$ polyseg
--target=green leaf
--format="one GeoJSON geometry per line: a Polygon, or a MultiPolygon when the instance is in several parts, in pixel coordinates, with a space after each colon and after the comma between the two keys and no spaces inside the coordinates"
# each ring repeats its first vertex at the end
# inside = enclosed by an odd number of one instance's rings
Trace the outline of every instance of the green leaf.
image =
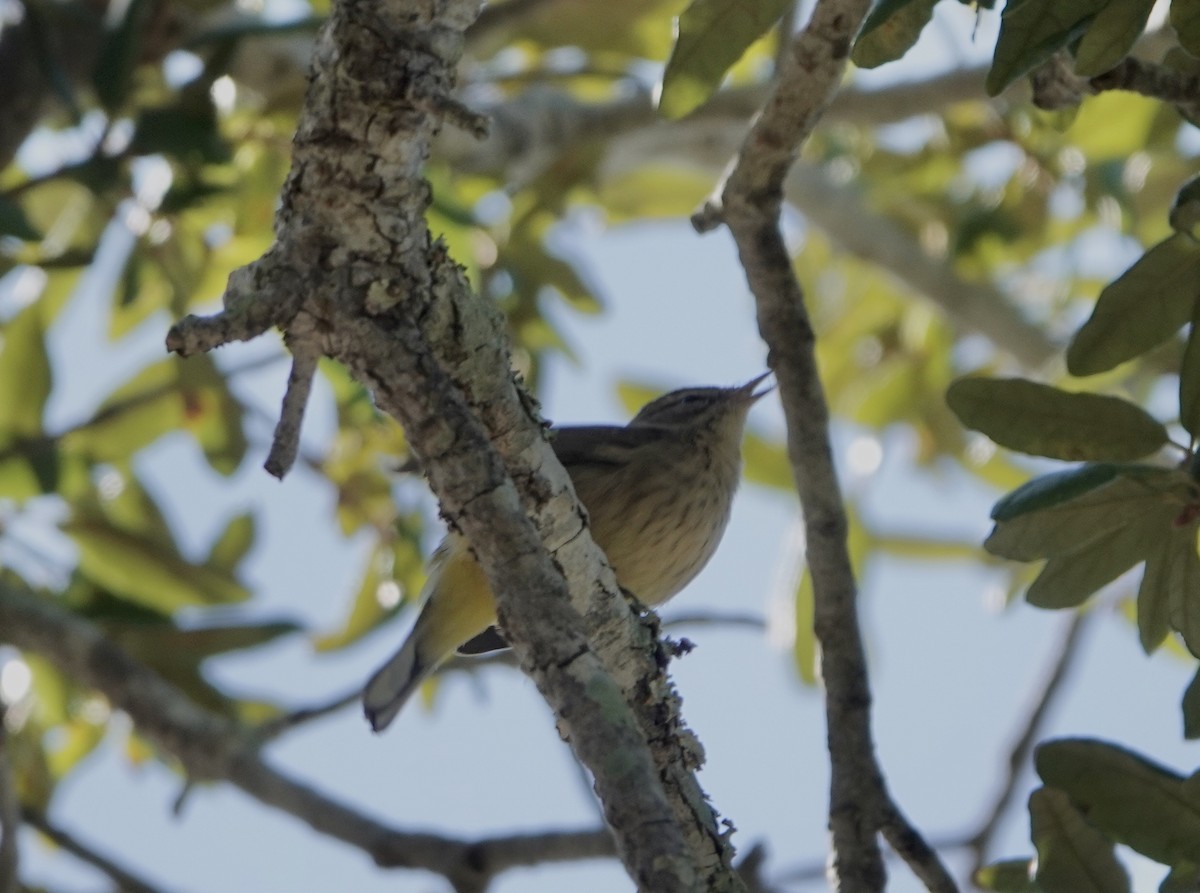
{"type": "Polygon", "coordinates": [[[314,648],[320,652],[339,650],[357,641],[387,618],[395,614],[399,606],[410,604],[418,598],[425,580],[425,562],[421,547],[419,518],[414,515],[402,517],[396,524],[397,537],[392,543],[380,543],[367,559],[358,589],[352,601],[351,608],[340,629],[315,637],[314,648]],[[396,605],[385,605],[381,597],[383,587],[392,583],[398,588],[396,605]]]}
{"type": "Polygon", "coordinates": [[[1182,46],[1193,56],[1200,56],[1200,4],[1194,0],[1171,0],[1169,22],[1176,32],[1182,46]]]}
{"type": "Polygon", "coordinates": [[[963,378],[953,383],[947,391],[946,402],[966,427],[981,431],[998,444],[1017,451],[1066,460],[1132,460],[1154,452],[1167,443],[1168,434],[1164,426],[1136,405],[1115,397],[1086,393],[1071,393],[1023,379],[963,378]]]}
{"type": "Polygon", "coordinates": [[[1196,893],[1200,888],[1200,866],[1189,862],[1183,862],[1172,867],[1168,875],[1164,878],[1159,887],[1159,893],[1196,893]]]}
{"type": "Polygon", "coordinates": [[[1170,516],[1150,512],[1147,517],[1126,520],[1121,527],[1096,538],[1085,547],[1063,556],[1050,559],[1026,592],[1026,600],[1033,606],[1049,609],[1071,608],[1080,605],[1091,595],[1145,559],[1155,537],[1161,537],[1169,528],[1170,516]]]}
{"type": "Polygon", "coordinates": [[[1188,740],[1195,740],[1200,738],[1200,669],[1198,669],[1182,696],[1181,707],[1183,718],[1184,737],[1188,740]]]}
{"type": "Polygon", "coordinates": [[[1200,799],[1186,791],[1182,776],[1120,747],[1091,739],[1063,739],[1042,744],[1035,753],[1035,767],[1044,784],[1064,791],[1092,824],[1115,840],[1158,862],[1169,865],[1185,860],[1200,863],[1200,799]]]}
{"type": "Polygon", "coordinates": [[[22,207],[4,196],[0,196],[0,235],[6,235],[27,241],[39,241],[42,237],[41,233],[35,228],[26,215],[22,207]]]}
{"type": "Polygon", "coordinates": [[[1153,474],[1162,470],[1152,466],[1118,463],[1088,463],[1074,468],[1037,477],[1001,498],[991,509],[991,518],[996,521],[1006,521],[1028,513],[1052,507],[1071,500],[1103,485],[1122,475],[1128,476],[1143,473],[1153,474]]]}
{"type": "Polygon", "coordinates": [[[939,0],[881,0],[869,14],[855,42],[850,59],[860,68],[872,68],[900,58],[916,43],[923,29],[931,20],[934,7],[939,0]]]}
{"type": "Polygon", "coordinates": [[[972,879],[976,886],[983,890],[999,893],[1043,893],[1032,878],[1035,866],[1031,858],[1017,858],[990,863],[976,871],[972,879]]]}
{"type": "Polygon", "coordinates": [[[1191,325],[1180,368],[1179,381],[1180,423],[1195,441],[1200,433],[1200,326],[1195,318],[1191,325]]]}
{"type": "Polygon", "coordinates": [[[752,483],[789,493],[795,493],[795,485],[787,455],[786,448],[783,444],[771,442],[753,432],[748,432],[744,441],[742,450],[745,479],[752,483]]]}
{"type": "Polygon", "coordinates": [[[1200,222],[1200,177],[1194,177],[1185,184],[1177,193],[1168,216],[1169,221],[1173,229],[1178,233],[1187,234],[1195,239],[1200,233],[1196,230],[1200,222]]]}
{"type": "Polygon", "coordinates": [[[989,552],[1000,557],[1023,561],[1065,556],[1083,549],[1098,539],[1148,514],[1164,517],[1167,524],[1194,498],[1194,485],[1186,473],[1170,469],[1147,469],[1134,475],[1118,477],[1072,499],[999,521],[984,545],[989,552]]]}
{"type": "Polygon", "coordinates": [[[144,0],[129,0],[121,20],[106,36],[102,44],[92,75],[92,85],[105,110],[111,112],[120,109],[124,104],[132,82],[132,75],[141,55],[143,38],[148,17],[153,10],[153,5],[144,0]]]}
{"type": "Polygon", "coordinates": [[[1017,79],[1042,63],[1057,51],[1072,42],[1082,31],[1089,20],[1107,4],[1110,0],[1009,0],[1001,16],[1001,27],[993,59],[993,64],[986,81],[986,89],[989,95],[996,96],[1017,79]]]}
{"type": "Polygon", "coordinates": [[[207,565],[232,575],[254,544],[256,533],[255,517],[252,513],[246,512],[231,519],[220,536],[214,543],[206,562],[207,565]]]}
{"type": "Polygon", "coordinates": [[[1200,556],[1197,552],[1196,527],[1191,523],[1173,530],[1169,538],[1171,542],[1168,565],[1164,573],[1168,601],[1171,626],[1178,632],[1193,655],[1200,655],[1200,556]]]}
{"type": "Polygon", "coordinates": [[[1038,852],[1036,885],[1046,893],[1128,893],[1130,888],[1128,875],[1114,854],[1113,842],[1087,823],[1064,792],[1050,788],[1039,788],[1032,793],[1029,800],[1032,839],[1038,852]]]}
{"type": "Polygon", "coordinates": [[[81,572],[121,597],[163,613],[171,613],[180,608],[244,601],[249,593],[227,573],[190,562],[157,544],[114,526],[99,517],[67,521],[62,528],[78,547],[81,572]]]}
{"type": "Polygon", "coordinates": [[[217,655],[254,648],[299,631],[301,627],[293,621],[272,621],[215,625],[186,629],[169,622],[155,623],[105,624],[106,633],[135,659],[162,664],[168,661],[178,666],[189,665],[194,666],[203,660],[217,655]]]}
{"type": "Polygon", "coordinates": [[[1171,626],[1177,627],[1190,647],[1200,646],[1200,558],[1197,554],[1195,525],[1189,523],[1180,527],[1177,520],[1151,541],[1145,570],[1138,594],[1137,613],[1140,641],[1147,654],[1152,653],[1165,639],[1171,626]]]}
{"type": "Polygon", "coordinates": [[[1189,236],[1177,233],[1154,246],[1126,272],[1102,291],[1091,316],[1074,336],[1067,350],[1067,369],[1075,376],[1086,376],[1109,370],[1144,353],[1172,336],[1191,318],[1200,290],[1200,245],[1189,236]]]}
{"type": "Polygon", "coordinates": [[[52,372],[45,344],[45,333],[40,303],[33,303],[21,310],[2,328],[0,346],[0,443],[13,435],[36,436],[42,433],[42,419],[44,407],[52,386],[52,372]]]}
{"type": "Polygon", "coordinates": [[[765,34],[791,4],[793,0],[693,0],[678,19],[676,40],[664,72],[659,102],[659,112],[669,119],[682,118],[706,101],[716,90],[726,72],[758,38],[765,34]]]}
{"type": "Polygon", "coordinates": [[[1111,0],[1095,16],[1074,52],[1076,73],[1083,77],[1092,77],[1110,70],[1126,56],[1144,29],[1155,0],[1111,0]]]}

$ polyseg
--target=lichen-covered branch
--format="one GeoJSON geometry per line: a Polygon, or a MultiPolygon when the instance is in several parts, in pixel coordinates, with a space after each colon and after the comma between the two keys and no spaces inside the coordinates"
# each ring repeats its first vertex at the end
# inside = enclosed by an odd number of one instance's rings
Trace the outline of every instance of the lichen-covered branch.
{"type": "Polygon", "coordinates": [[[448,0],[436,6],[344,0],[336,5],[316,41],[312,75],[276,222],[276,245],[268,255],[231,277],[225,298],[226,312],[208,320],[183,319],[168,336],[169,347],[184,355],[261,331],[263,322],[280,326],[292,350],[335,357],[372,390],[378,406],[400,420],[450,523],[468,536],[497,597],[499,616],[523,666],[547,698],[579,759],[590,770],[626,867],[643,890],[739,890],[729,844],[694,777],[700,751],[682,724],[651,630],[635,620],[599,550],[592,544],[568,481],[511,373],[504,330],[495,307],[471,293],[460,269],[430,237],[424,218],[430,192],[421,172],[433,135],[444,120],[478,126],[478,120],[451,100],[451,90],[465,32],[477,9],[471,0],[448,0]]]}

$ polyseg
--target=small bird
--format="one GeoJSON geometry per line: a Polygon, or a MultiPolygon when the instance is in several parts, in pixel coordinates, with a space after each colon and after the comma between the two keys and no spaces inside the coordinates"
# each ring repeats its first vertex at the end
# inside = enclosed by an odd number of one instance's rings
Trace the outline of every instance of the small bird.
{"type": "MultiPolygon", "coordinates": [[[[702,569],[714,553],[726,527],[740,474],[742,433],[750,406],[771,389],[754,392],[769,372],[737,388],[697,387],[675,390],[647,404],[627,426],[583,426],[552,429],[551,446],[569,474],[580,502],[587,509],[592,536],[608,557],[620,586],[648,606],[658,605],[680,592],[702,569]]],[[[451,531],[435,551],[425,588],[423,608],[402,647],[369,680],[363,694],[364,713],[376,733],[386,728],[421,682],[456,651],[474,654],[507,646],[495,627],[496,612],[491,589],[465,538],[451,531]]]]}

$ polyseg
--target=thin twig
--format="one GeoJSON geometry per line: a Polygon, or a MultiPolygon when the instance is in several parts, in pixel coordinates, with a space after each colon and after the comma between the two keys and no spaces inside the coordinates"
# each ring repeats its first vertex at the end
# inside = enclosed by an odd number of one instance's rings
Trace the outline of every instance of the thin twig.
{"type": "Polygon", "coordinates": [[[1008,771],[1004,782],[979,829],[966,840],[974,855],[973,872],[985,864],[994,835],[1012,803],[1017,791],[1021,774],[1028,765],[1033,748],[1041,736],[1045,722],[1082,650],[1083,638],[1093,612],[1077,611],[1066,625],[1065,631],[1056,649],[1057,655],[1018,735],[1011,746],[1007,762],[1008,771]]]}
{"type": "Polygon", "coordinates": [[[261,723],[255,731],[256,737],[265,742],[274,739],[307,723],[332,714],[359,702],[363,689],[359,686],[349,692],[329,700],[323,704],[297,709],[261,723]]]}
{"type": "Polygon", "coordinates": [[[22,813],[25,823],[36,829],[64,850],[97,869],[111,879],[123,893],[164,893],[164,889],[149,883],[133,872],[102,855],[96,850],[80,841],[77,837],[52,823],[46,816],[39,811],[26,808],[22,813]]]}
{"type": "Polygon", "coordinates": [[[14,773],[8,757],[8,734],[5,722],[6,705],[0,701],[0,893],[17,893],[21,888],[19,873],[18,835],[21,822],[20,808],[16,791],[14,773]]]}
{"type": "Polygon", "coordinates": [[[298,451],[303,418],[322,353],[311,317],[305,313],[298,313],[288,334],[288,345],[293,355],[293,362],[274,435],[271,448],[264,465],[265,471],[281,480],[294,464],[298,451]]]}
{"type": "Polygon", "coordinates": [[[179,761],[191,780],[227,780],[261,802],[297,817],[318,832],[365,851],[381,867],[420,868],[443,875],[453,883],[466,878],[491,878],[511,868],[547,862],[597,858],[614,854],[613,842],[607,829],[523,834],[477,840],[465,840],[402,830],[388,826],[266,764],[255,737],[223,717],[200,708],[177,689],[123,651],[90,622],[7,581],[0,581],[0,641],[40,655],[73,680],[102,692],[115,707],[128,713],[139,733],[179,761]]]}

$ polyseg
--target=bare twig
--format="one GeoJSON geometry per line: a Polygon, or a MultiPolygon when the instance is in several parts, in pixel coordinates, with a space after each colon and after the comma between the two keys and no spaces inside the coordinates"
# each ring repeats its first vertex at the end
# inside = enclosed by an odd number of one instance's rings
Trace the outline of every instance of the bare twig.
{"type": "Polygon", "coordinates": [[[264,465],[267,472],[281,480],[294,464],[298,451],[303,418],[322,351],[315,330],[315,321],[306,313],[300,312],[294,317],[288,335],[288,345],[293,355],[293,363],[270,451],[264,465]]]}
{"type": "Polygon", "coordinates": [[[349,692],[317,705],[298,709],[266,721],[259,725],[253,734],[262,741],[269,741],[310,722],[323,718],[348,707],[359,704],[362,692],[360,686],[349,692]]]}
{"type": "Polygon", "coordinates": [[[64,850],[97,869],[111,879],[123,893],[164,893],[164,889],[146,881],[130,870],[118,864],[82,842],[75,836],[52,823],[44,814],[32,809],[25,809],[22,814],[25,822],[31,827],[36,829],[64,850]]]}
{"type": "Polygon", "coordinates": [[[785,179],[799,148],[830,101],[843,74],[851,43],[870,5],[869,0],[818,0],[808,25],[793,41],[776,87],[745,140],[720,194],[692,219],[702,232],[724,222],[730,229],[758,309],[759,330],[770,348],[769,363],[777,378],[788,427],[789,454],[805,517],[808,563],[814,584],[816,633],[821,644],[831,765],[830,826],[832,832],[834,885],[841,891],[882,891],[886,874],[877,836],[881,829],[931,891],[956,891],[956,885],[940,861],[891,800],[875,755],[870,720],[870,690],[857,613],[856,588],[846,543],[847,521],[833,462],[828,430],[829,412],[816,367],[814,333],[779,225],[785,179]]]}
{"type": "Polygon", "coordinates": [[[17,893],[21,888],[19,873],[18,835],[21,822],[20,808],[17,796],[13,771],[8,756],[8,734],[5,722],[6,705],[0,701],[0,893],[17,893]]]}
{"type": "Polygon", "coordinates": [[[1001,821],[1007,813],[1017,792],[1021,774],[1028,765],[1032,751],[1040,737],[1049,712],[1062,692],[1063,686],[1080,654],[1085,632],[1092,616],[1091,612],[1077,611],[1066,624],[1064,633],[1055,650],[1056,656],[1024,723],[1009,752],[1005,780],[979,828],[964,843],[972,851],[974,859],[973,872],[986,863],[994,836],[1001,821]]]}

